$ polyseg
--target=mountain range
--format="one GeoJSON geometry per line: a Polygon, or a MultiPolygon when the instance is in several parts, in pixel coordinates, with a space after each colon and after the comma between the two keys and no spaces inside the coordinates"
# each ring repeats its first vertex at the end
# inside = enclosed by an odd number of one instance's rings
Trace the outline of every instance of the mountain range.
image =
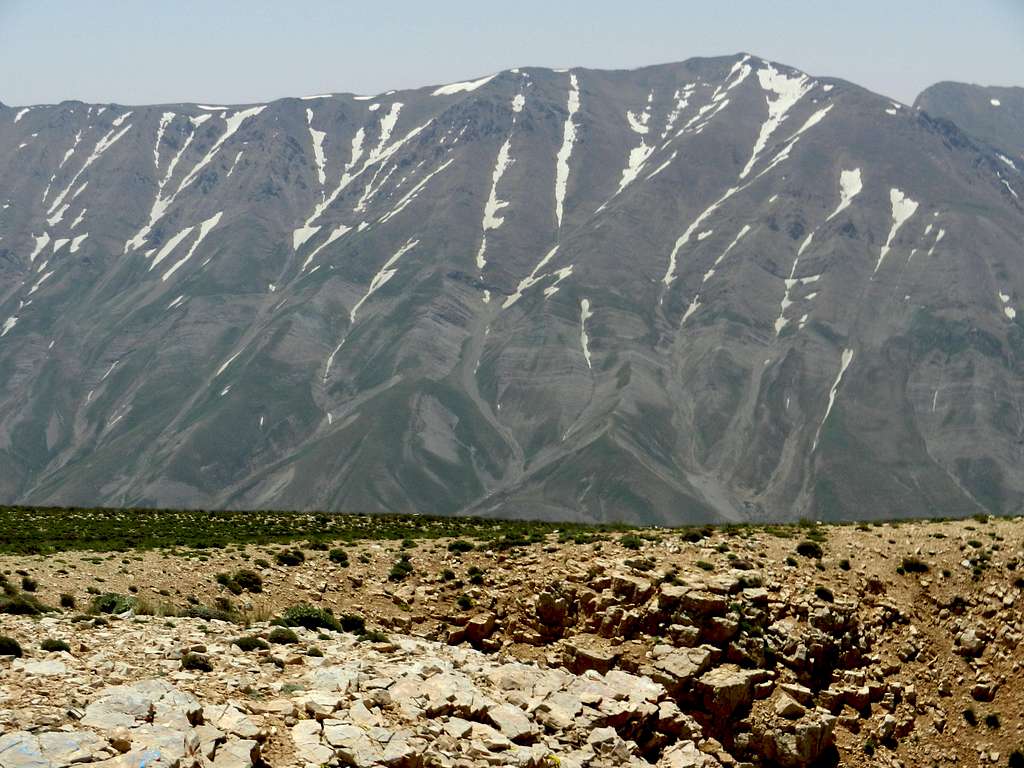
{"type": "Polygon", "coordinates": [[[907,106],[850,83],[741,54],[621,71],[518,68],[465,82],[369,96],[337,93],[242,105],[51,105],[0,110],[0,502],[54,505],[315,509],[655,523],[1018,513],[1024,508],[1024,206],[1024,91],[940,83],[907,106]]]}

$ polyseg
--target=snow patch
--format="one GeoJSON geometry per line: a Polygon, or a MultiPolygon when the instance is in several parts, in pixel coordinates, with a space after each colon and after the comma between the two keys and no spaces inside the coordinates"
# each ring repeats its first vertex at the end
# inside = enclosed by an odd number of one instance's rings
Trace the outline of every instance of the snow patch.
{"type": "Polygon", "coordinates": [[[191,258],[202,242],[210,232],[219,222],[222,216],[223,212],[217,212],[212,216],[200,223],[198,236],[189,249],[186,255],[172,265],[161,277],[161,281],[165,281],[170,277],[183,265],[191,258]]]}
{"type": "Polygon", "coordinates": [[[850,205],[852,201],[862,190],[862,183],[861,172],[859,168],[851,170],[842,170],[840,174],[840,202],[835,210],[827,217],[826,222],[831,220],[850,205]]]}
{"type": "Polygon", "coordinates": [[[150,272],[154,268],[169,255],[175,248],[179,244],[193,231],[194,226],[188,226],[170,238],[161,248],[154,257],[149,268],[150,272]]]}
{"type": "Polygon", "coordinates": [[[828,404],[823,418],[819,426],[814,439],[812,447],[812,452],[816,450],[820,437],[821,431],[827,420],[834,405],[843,377],[853,358],[854,354],[852,349],[844,349],[841,358],[841,366],[836,378],[830,390],[828,404]]]}
{"type": "Polygon", "coordinates": [[[874,270],[877,273],[890,249],[896,234],[903,225],[918,209],[918,203],[907,197],[904,192],[893,187],[890,191],[890,198],[892,209],[892,225],[886,243],[882,248],[874,270]]]}
{"type": "MultiPolygon", "coordinates": [[[[352,229],[348,226],[343,224],[335,228],[324,242],[312,251],[306,259],[300,271],[305,271],[309,265],[319,252],[330,245],[352,229]]],[[[271,288],[272,292],[275,289],[271,288]]]]}
{"type": "Polygon", "coordinates": [[[50,241],[49,233],[45,232],[40,236],[33,236],[35,240],[35,245],[29,257],[30,263],[34,262],[36,257],[46,246],[50,241]]]}
{"type": "Polygon", "coordinates": [[[448,96],[466,92],[471,92],[481,87],[492,80],[497,75],[493,74],[476,80],[453,83],[439,87],[432,92],[432,96],[448,96]]]}
{"type": "Polygon", "coordinates": [[[580,303],[580,337],[582,350],[588,367],[592,369],[591,355],[589,348],[589,337],[586,328],[586,322],[592,315],[589,299],[583,298],[580,303]]]}
{"type": "Polygon", "coordinates": [[[371,296],[391,279],[397,271],[397,264],[400,258],[418,245],[418,240],[410,239],[393,255],[387,261],[373,278],[365,294],[350,311],[350,325],[354,325],[358,311],[361,307],[371,296]]]}
{"type": "Polygon", "coordinates": [[[307,108],[306,113],[308,129],[311,136],[315,163],[316,163],[318,179],[321,187],[326,183],[326,177],[325,166],[326,160],[323,145],[326,136],[326,132],[314,129],[312,125],[313,115],[313,110],[307,108]]]}
{"type": "Polygon", "coordinates": [[[576,127],[573,119],[580,107],[580,95],[577,76],[573,72],[570,76],[570,88],[567,101],[568,114],[564,125],[563,142],[556,156],[555,213],[558,229],[560,229],[563,216],[564,203],[570,170],[569,163],[576,136],[576,127]]]}
{"type": "Polygon", "coordinates": [[[508,201],[500,200],[497,196],[497,187],[500,180],[507,169],[514,161],[510,155],[511,143],[511,135],[503,144],[498,153],[492,175],[492,183],[490,193],[484,209],[481,225],[483,235],[476,259],[478,269],[483,270],[486,265],[486,233],[490,230],[499,228],[504,222],[504,218],[497,215],[509,205],[508,201]]]}
{"type": "Polygon", "coordinates": [[[795,78],[780,72],[770,65],[766,68],[759,70],[757,74],[762,88],[775,96],[774,100],[770,96],[766,97],[768,109],[768,118],[762,126],[753,148],[751,156],[740,175],[741,180],[749,174],[771,136],[786,119],[789,111],[814,85],[803,73],[795,78]]]}

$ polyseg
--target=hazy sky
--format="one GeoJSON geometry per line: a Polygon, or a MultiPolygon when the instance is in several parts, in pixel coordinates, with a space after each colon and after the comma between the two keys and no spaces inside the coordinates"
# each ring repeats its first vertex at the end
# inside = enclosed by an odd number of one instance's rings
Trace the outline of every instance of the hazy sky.
{"type": "Polygon", "coordinates": [[[375,2],[289,0],[0,0],[0,101],[13,106],[70,99],[131,104],[187,101],[240,103],[331,91],[366,93],[466,79],[521,65],[621,68],[747,51],[821,75],[839,76],[906,102],[936,80],[958,80],[991,85],[1024,85],[1024,0],[663,0],[516,0],[498,3],[485,0],[379,0],[375,2]]]}

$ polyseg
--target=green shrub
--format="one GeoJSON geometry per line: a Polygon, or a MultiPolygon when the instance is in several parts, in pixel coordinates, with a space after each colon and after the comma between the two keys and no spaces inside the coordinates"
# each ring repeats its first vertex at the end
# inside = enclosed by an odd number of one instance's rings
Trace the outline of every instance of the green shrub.
{"type": "Polygon", "coordinates": [[[695,564],[700,569],[707,571],[714,571],[714,565],[707,561],[702,560],[698,560],[695,564]]]}
{"type": "Polygon", "coordinates": [[[382,632],[374,630],[375,631],[364,632],[357,637],[357,642],[385,643],[389,641],[389,637],[382,632]]]}
{"type": "Polygon", "coordinates": [[[72,594],[66,593],[62,593],[59,598],[61,607],[67,609],[74,609],[76,606],[76,602],[75,598],[72,594]]]}
{"type": "Polygon", "coordinates": [[[907,556],[902,558],[902,568],[905,573],[925,573],[930,570],[929,565],[918,557],[914,556],[907,556]]]}
{"type": "Polygon", "coordinates": [[[819,543],[809,540],[803,540],[796,546],[796,553],[804,557],[819,559],[822,557],[822,549],[819,543]]]}
{"type": "Polygon", "coordinates": [[[457,598],[456,602],[459,608],[465,611],[471,609],[473,605],[471,598],[467,594],[462,594],[457,598]]]}
{"type": "Polygon", "coordinates": [[[22,649],[19,643],[11,637],[5,636],[0,636],[0,656],[12,656],[18,658],[22,657],[23,653],[22,649]]]}
{"type": "Polygon", "coordinates": [[[441,574],[441,578],[446,582],[454,580],[457,577],[454,571],[446,567],[441,574]]]}
{"type": "Polygon", "coordinates": [[[619,537],[618,541],[620,545],[627,549],[634,550],[639,550],[642,545],[642,539],[638,536],[634,534],[626,534],[619,537]]]}
{"type": "Polygon", "coordinates": [[[448,551],[455,553],[465,553],[474,550],[474,545],[466,540],[458,539],[452,542],[447,546],[448,551]]]}
{"type": "Polygon", "coordinates": [[[234,582],[243,590],[253,593],[262,593],[263,589],[263,580],[261,574],[249,569],[241,569],[236,571],[233,577],[234,582]]]}
{"type": "Polygon", "coordinates": [[[1024,768],[1024,752],[1020,749],[1015,749],[1010,754],[1008,760],[1008,768],[1024,768]]]}
{"type": "Polygon", "coordinates": [[[182,656],[181,663],[182,670],[208,672],[212,672],[213,668],[211,662],[205,655],[194,653],[187,653],[182,656]]]}
{"type": "Polygon", "coordinates": [[[962,713],[965,721],[972,726],[976,726],[978,721],[976,713],[973,707],[967,707],[962,713]]]}
{"type": "Polygon", "coordinates": [[[238,595],[242,593],[243,591],[242,587],[234,580],[232,576],[226,573],[216,573],[215,578],[217,583],[225,587],[234,594],[238,595]]]}
{"type": "Polygon", "coordinates": [[[135,608],[136,604],[135,598],[130,597],[115,593],[107,593],[96,596],[92,601],[91,606],[91,613],[114,614],[119,614],[124,613],[135,608]]]}
{"type": "Polygon", "coordinates": [[[255,566],[264,569],[268,568],[272,565],[269,561],[263,558],[256,558],[253,562],[255,566]]]}
{"type": "Polygon", "coordinates": [[[298,638],[295,632],[286,627],[278,626],[272,629],[268,635],[268,639],[271,643],[278,644],[293,644],[298,642],[298,638]]]}
{"type": "Polygon", "coordinates": [[[303,551],[298,549],[286,549],[279,552],[275,555],[275,560],[279,565],[288,566],[298,566],[305,562],[305,556],[303,551]]]}
{"type": "Polygon", "coordinates": [[[839,561],[839,568],[844,571],[849,571],[851,567],[850,559],[845,558],[839,561]]]}
{"type": "Polygon", "coordinates": [[[329,551],[329,560],[335,563],[342,567],[349,567],[349,560],[347,551],[341,548],[334,548],[329,551]]]}
{"type": "Polygon", "coordinates": [[[302,603],[289,608],[280,616],[284,625],[292,627],[297,626],[312,630],[323,628],[338,631],[342,628],[330,609],[319,608],[307,603],[302,603]]]}
{"type": "Polygon", "coordinates": [[[228,622],[234,621],[235,617],[231,612],[218,608],[201,605],[191,605],[184,613],[185,617],[196,618],[206,621],[215,621],[213,620],[228,622]]]}
{"type": "Polygon", "coordinates": [[[305,656],[310,657],[322,658],[324,655],[321,649],[315,646],[311,646],[305,650],[305,656]]]}
{"type": "Polygon", "coordinates": [[[234,645],[241,649],[244,652],[250,652],[258,650],[266,650],[270,647],[268,643],[259,637],[253,636],[241,636],[232,641],[234,645]]]}
{"type": "Polygon", "coordinates": [[[365,630],[365,618],[356,614],[342,614],[339,619],[339,623],[343,631],[355,634],[362,634],[365,630]]]}
{"type": "Polygon", "coordinates": [[[1001,726],[1001,720],[998,713],[987,713],[984,720],[986,726],[991,729],[999,729],[1001,726]]]}
{"type": "Polygon", "coordinates": [[[22,589],[26,592],[34,593],[38,587],[38,582],[37,580],[26,575],[22,577],[21,581],[22,589]]]}
{"type": "Polygon", "coordinates": [[[41,650],[48,652],[70,652],[70,648],[69,644],[62,640],[51,638],[46,638],[40,645],[41,650]]]}
{"type": "Polygon", "coordinates": [[[48,610],[38,599],[31,595],[15,592],[12,594],[5,594],[0,597],[0,614],[23,615],[36,616],[48,610]]]}
{"type": "Polygon", "coordinates": [[[832,591],[828,588],[824,586],[819,586],[815,588],[815,595],[820,599],[829,603],[834,603],[834,596],[832,591]]]}
{"type": "Polygon", "coordinates": [[[391,568],[388,577],[389,581],[397,582],[402,581],[414,571],[412,564],[408,555],[403,553],[391,568]]]}

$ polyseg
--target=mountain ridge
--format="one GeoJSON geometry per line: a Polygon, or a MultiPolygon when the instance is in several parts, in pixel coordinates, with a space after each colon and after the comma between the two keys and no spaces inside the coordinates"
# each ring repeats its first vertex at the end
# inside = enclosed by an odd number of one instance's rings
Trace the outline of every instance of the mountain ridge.
{"type": "Polygon", "coordinates": [[[362,98],[337,96],[171,114],[162,106],[132,109],[31,108],[11,123],[0,113],[0,168],[17,181],[0,219],[0,318],[6,318],[0,349],[0,447],[15,469],[0,481],[8,500],[57,503],[399,510],[664,522],[801,516],[844,517],[875,504],[879,515],[1008,511],[1021,505],[1017,376],[1022,332],[1015,317],[1021,266],[1013,244],[1022,229],[1020,169],[1005,173],[996,153],[920,113],[857,86],[741,55],[629,70],[507,70],[488,79],[362,98]],[[938,411],[940,387],[963,393],[938,411]]]}

